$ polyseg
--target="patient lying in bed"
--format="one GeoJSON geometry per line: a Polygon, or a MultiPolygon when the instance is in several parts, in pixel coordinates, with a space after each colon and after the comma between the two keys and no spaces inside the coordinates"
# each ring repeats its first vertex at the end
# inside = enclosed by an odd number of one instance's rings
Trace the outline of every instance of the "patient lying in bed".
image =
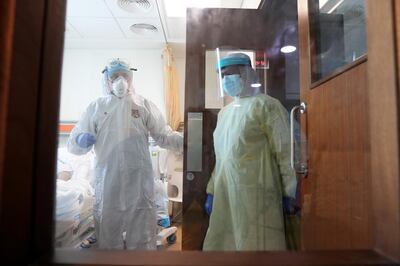
{"type": "Polygon", "coordinates": [[[92,168],[93,154],[89,153],[83,156],[78,156],[68,153],[66,149],[59,149],[58,153],[57,168],[56,203],[56,207],[55,216],[56,224],[55,247],[75,247],[79,246],[80,242],[90,236],[94,229],[92,212],[94,199],[93,182],[93,172],[92,168]]]}

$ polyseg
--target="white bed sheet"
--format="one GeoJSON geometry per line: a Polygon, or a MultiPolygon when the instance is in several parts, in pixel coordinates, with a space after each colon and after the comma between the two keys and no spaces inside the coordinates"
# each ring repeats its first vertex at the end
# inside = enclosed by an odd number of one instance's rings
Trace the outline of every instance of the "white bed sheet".
{"type": "Polygon", "coordinates": [[[74,247],[78,242],[84,240],[80,238],[87,232],[94,227],[93,220],[93,213],[94,191],[92,184],[93,180],[93,163],[94,157],[92,153],[82,156],[78,156],[71,154],[64,148],[58,150],[59,162],[63,165],[57,167],[58,171],[73,171],[72,178],[68,182],[57,178],[56,201],[56,207],[55,216],[56,224],[55,247],[74,247]]]}

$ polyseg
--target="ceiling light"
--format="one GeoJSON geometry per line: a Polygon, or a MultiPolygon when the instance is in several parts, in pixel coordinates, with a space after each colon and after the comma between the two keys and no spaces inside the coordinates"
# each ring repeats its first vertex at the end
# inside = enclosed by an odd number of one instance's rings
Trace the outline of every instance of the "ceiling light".
{"type": "Polygon", "coordinates": [[[143,35],[152,35],[158,32],[158,28],[155,26],[150,24],[142,23],[137,23],[139,24],[134,24],[130,26],[130,30],[136,34],[143,35]]]}
{"type": "Polygon", "coordinates": [[[137,11],[143,12],[147,12],[152,9],[152,4],[148,1],[150,0],[118,0],[118,4],[120,8],[126,11],[131,12],[139,12],[137,11]]]}
{"type": "Polygon", "coordinates": [[[259,83],[255,83],[251,84],[251,87],[257,88],[263,86],[259,83]]]}
{"type": "Polygon", "coordinates": [[[279,50],[283,53],[291,53],[295,51],[296,51],[296,47],[291,45],[288,45],[283,47],[279,50]]]}

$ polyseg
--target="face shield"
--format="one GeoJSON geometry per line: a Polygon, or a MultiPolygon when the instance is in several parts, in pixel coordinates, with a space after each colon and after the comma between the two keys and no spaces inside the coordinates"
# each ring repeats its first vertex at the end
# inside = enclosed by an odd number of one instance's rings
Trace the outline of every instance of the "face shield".
{"type": "Polygon", "coordinates": [[[132,91],[132,80],[133,76],[132,71],[136,71],[138,69],[131,68],[127,62],[118,58],[119,59],[114,59],[110,61],[103,71],[103,89],[105,94],[110,94],[112,93],[117,95],[115,96],[121,96],[122,92],[121,91],[122,85],[127,86],[127,91],[132,91]]]}
{"type": "Polygon", "coordinates": [[[234,98],[239,97],[253,96],[261,93],[261,85],[258,81],[257,73],[252,67],[251,59],[247,54],[240,52],[233,52],[227,53],[221,52],[217,47],[217,64],[216,62],[217,78],[218,88],[220,97],[224,97],[229,96],[234,98]]]}

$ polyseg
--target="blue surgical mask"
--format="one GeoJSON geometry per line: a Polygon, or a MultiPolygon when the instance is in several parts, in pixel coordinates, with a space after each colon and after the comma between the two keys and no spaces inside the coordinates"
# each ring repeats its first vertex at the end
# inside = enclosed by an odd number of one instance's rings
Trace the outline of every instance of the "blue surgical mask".
{"type": "Polygon", "coordinates": [[[222,81],[222,85],[225,92],[229,95],[233,97],[238,96],[242,91],[242,86],[241,79],[239,74],[235,74],[231,75],[225,75],[222,81]]]}

